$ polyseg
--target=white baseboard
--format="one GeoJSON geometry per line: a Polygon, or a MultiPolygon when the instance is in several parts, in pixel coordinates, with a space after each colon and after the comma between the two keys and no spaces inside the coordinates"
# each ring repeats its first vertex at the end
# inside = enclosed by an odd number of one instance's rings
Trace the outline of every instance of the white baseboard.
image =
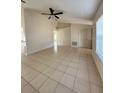
{"type": "Polygon", "coordinates": [[[53,47],[53,45],[49,45],[49,46],[39,49],[32,51],[28,52],[27,55],[30,55],[37,52],[47,49],[53,47]]]}

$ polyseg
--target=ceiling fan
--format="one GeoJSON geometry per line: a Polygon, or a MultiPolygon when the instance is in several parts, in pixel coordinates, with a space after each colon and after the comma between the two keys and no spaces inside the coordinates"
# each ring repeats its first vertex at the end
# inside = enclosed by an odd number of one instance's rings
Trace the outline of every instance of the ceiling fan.
{"type": "Polygon", "coordinates": [[[51,15],[47,18],[50,19],[51,19],[52,15],[53,16],[58,19],[59,19],[61,18],[56,15],[64,14],[62,13],[64,12],[59,12],[55,13],[55,12],[56,11],[51,8],[49,8],[50,13],[40,13],[43,15],[51,15]]]}
{"type": "Polygon", "coordinates": [[[26,3],[26,1],[22,0],[21,1],[22,3],[26,3]]]}

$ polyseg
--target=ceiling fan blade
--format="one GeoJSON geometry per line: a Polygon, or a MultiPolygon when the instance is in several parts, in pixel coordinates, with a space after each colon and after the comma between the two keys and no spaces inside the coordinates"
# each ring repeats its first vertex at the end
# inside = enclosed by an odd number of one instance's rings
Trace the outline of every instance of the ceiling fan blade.
{"type": "Polygon", "coordinates": [[[54,13],[54,15],[59,15],[64,13],[62,12],[58,12],[60,13],[54,13]]]}
{"type": "Polygon", "coordinates": [[[54,11],[52,8],[51,8],[49,8],[49,9],[51,13],[52,15],[54,11]]]}
{"type": "Polygon", "coordinates": [[[43,15],[50,15],[52,14],[44,13],[40,13],[43,15]]]}
{"type": "Polygon", "coordinates": [[[48,19],[51,19],[51,16],[49,16],[48,19]]]}
{"type": "Polygon", "coordinates": [[[59,17],[55,15],[54,15],[58,20],[59,18],[59,17]]]}
{"type": "Polygon", "coordinates": [[[21,0],[22,3],[27,3],[23,0],[21,0]]]}

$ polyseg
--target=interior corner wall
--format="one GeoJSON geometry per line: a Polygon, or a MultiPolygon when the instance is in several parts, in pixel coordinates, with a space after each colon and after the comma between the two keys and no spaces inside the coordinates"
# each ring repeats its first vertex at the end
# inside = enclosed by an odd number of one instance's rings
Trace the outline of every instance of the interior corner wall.
{"type": "Polygon", "coordinates": [[[75,47],[81,47],[85,48],[90,49],[92,48],[92,44],[91,40],[92,42],[91,30],[91,26],[89,25],[75,24],[71,24],[71,42],[75,41],[76,43],[77,41],[77,46],[75,47]]]}
{"type": "Polygon", "coordinates": [[[52,29],[53,30],[51,22],[47,19],[48,18],[42,15],[36,11],[30,9],[26,9],[24,10],[25,16],[25,28],[27,43],[27,53],[28,55],[32,53],[37,52],[39,51],[53,46],[53,33],[52,29]]]}
{"type": "Polygon", "coordinates": [[[92,51],[92,55],[96,64],[98,70],[102,80],[103,78],[103,62],[101,62],[101,61],[97,55],[96,52],[96,23],[98,19],[103,13],[103,3],[101,3],[100,7],[99,7],[95,17],[94,20],[93,30],[92,37],[92,47],[93,47],[92,51]]]}

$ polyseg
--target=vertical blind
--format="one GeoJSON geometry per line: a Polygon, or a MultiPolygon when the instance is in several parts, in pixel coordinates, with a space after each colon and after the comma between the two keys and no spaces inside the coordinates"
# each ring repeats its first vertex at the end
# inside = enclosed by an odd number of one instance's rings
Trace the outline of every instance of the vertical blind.
{"type": "Polygon", "coordinates": [[[96,24],[96,52],[98,56],[101,60],[102,62],[103,60],[103,16],[101,16],[98,20],[96,24]]]}

